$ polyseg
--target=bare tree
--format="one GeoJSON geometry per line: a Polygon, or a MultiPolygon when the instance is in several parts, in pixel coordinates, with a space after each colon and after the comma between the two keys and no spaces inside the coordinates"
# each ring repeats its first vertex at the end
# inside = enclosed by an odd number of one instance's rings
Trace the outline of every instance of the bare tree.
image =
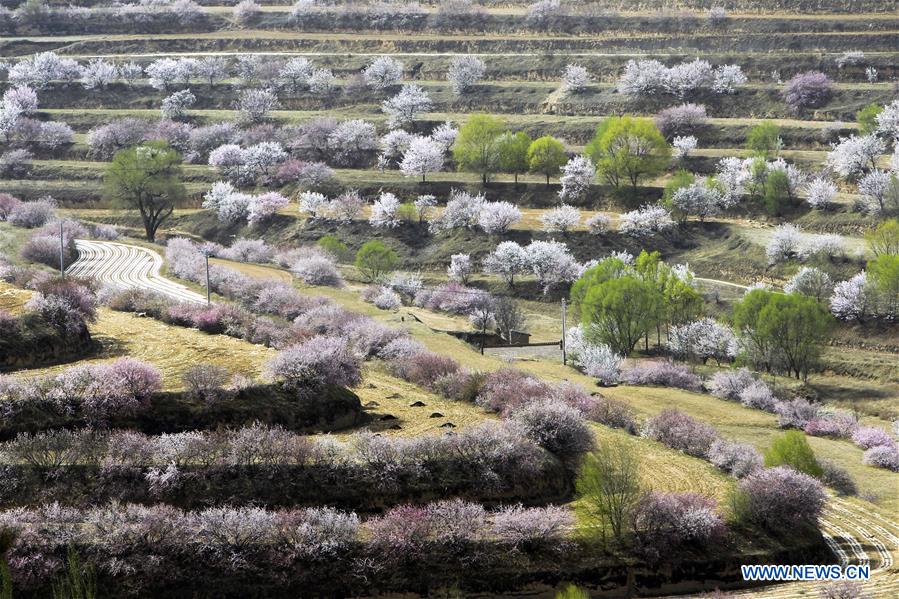
{"type": "Polygon", "coordinates": [[[526,320],[525,314],[514,299],[504,296],[497,299],[495,303],[495,309],[494,318],[498,329],[502,337],[511,344],[512,342],[512,332],[520,330],[524,327],[526,320]]]}
{"type": "Polygon", "coordinates": [[[624,442],[611,440],[603,442],[596,451],[586,456],[576,484],[577,493],[580,499],[578,508],[584,517],[599,529],[603,544],[607,543],[607,534],[611,531],[612,538],[619,543],[623,541],[629,517],[642,492],[639,481],[639,462],[633,448],[624,442]]]}

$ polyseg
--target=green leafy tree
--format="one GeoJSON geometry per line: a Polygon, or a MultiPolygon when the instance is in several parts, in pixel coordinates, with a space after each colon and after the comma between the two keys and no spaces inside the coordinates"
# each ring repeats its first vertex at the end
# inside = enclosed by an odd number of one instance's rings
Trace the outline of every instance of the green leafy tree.
{"type": "Polygon", "coordinates": [[[764,200],[765,186],[768,176],[768,165],[766,160],[761,157],[756,157],[751,161],[749,169],[750,176],[746,184],[748,194],[752,200],[764,200]]]}
{"type": "Polygon", "coordinates": [[[528,172],[529,168],[528,157],[528,149],[533,141],[527,133],[520,131],[513,134],[507,133],[502,135],[499,141],[499,158],[501,172],[513,173],[515,182],[517,185],[519,175],[528,172]]]}
{"type": "Polygon", "coordinates": [[[609,536],[618,543],[623,543],[631,513],[642,492],[640,481],[638,456],[631,446],[620,440],[609,439],[600,444],[598,449],[585,457],[576,480],[577,510],[582,519],[591,524],[598,530],[604,545],[607,541],[609,536]]]}
{"type": "Polygon", "coordinates": [[[662,202],[666,208],[671,209],[671,201],[675,193],[680,189],[691,186],[695,182],[695,178],[694,174],[684,169],[679,169],[667,181],[664,188],[662,202]]]}
{"type": "Polygon", "coordinates": [[[181,156],[164,142],[153,142],[147,144],[119,151],[114,157],[107,170],[104,181],[106,197],[122,207],[139,211],[142,219],[147,240],[153,242],[160,225],[171,215],[176,204],[185,197],[185,190],[181,180],[181,156]]]}
{"type": "Polygon", "coordinates": [[[789,466],[796,470],[815,477],[820,477],[824,471],[818,462],[805,434],[799,431],[793,430],[786,432],[775,439],[764,455],[764,463],[766,467],[789,466]]]}
{"type": "Polygon", "coordinates": [[[397,218],[408,223],[414,223],[418,218],[418,212],[413,202],[405,202],[399,205],[396,212],[397,218]]]}
{"type": "Polygon", "coordinates": [[[899,255],[893,254],[883,254],[867,262],[867,271],[868,283],[875,292],[876,300],[879,305],[878,312],[887,315],[899,315],[899,255]]]}
{"type": "Polygon", "coordinates": [[[783,146],[782,140],[780,136],[780,127],[771,121],[763,121],[749,130],[745,144],[745,147],[756,155],[766,159],[776,158],[783,146]]]}
{"type": "Polygon", "coordinates": [[[527,158],[530,172],[543,174],[546,178],[546,183],[548,186],[551,176],[558,175],[562,166],[567,162],[567,157],[563,144],[559,141],[551,136],[543,136],[532,142],[527,151],[527,158]]]}
{"type": "Polygon", "coordinates": [[[585,148],[585,152],[595,163],[598,171],[609,184],[617,188],[625,181],[629,182],[635,191],[640,178],[659,175],[666,169],[670,161],[671,149],[652,120],[644,118],[625,117],[610,117],[600,124],[593,139],[585,148]]]}
{"type": "Polygon", "coordinates": [[[589,289],[607,281],[618,278],[628,271],[628,265],[619,258],[611,256],[604,259],[594,266],[585,271],[573,284],[570,292],[571,304],[573,313],[577,319],[581,320],[581,307],[589,289]]]}
{"type": "Polygon", "coordinates": [[[872,103],[856,112],[856,119],[860,135],[868,135],[877,131],[877,116],[883,111],[884,107],[877,103],[872,103]]]}
{"type": "Polygon", "coordinates": [[[899,219],[891,218],[879,224],[874,231],[868,232],[865,236],[871,250],[875,256],[888,255],[899,255],[899,219]]]}
{"type": "Polygon", "coordinates": [[[378,280],[387,273],[391,272],[395,269],[398,262],[398,258],[395,252],[379,240],[372,240],[367,242],[357,251],[355,261],[355,266],[367,280],[373,282],[378,280]]]}
{"type": "Polygon", "coordinates": [[[791,198],[789,182],[787,175],[782,170],[774,170],[767,175],[764,186],[764,200],[766,211],[772,215],[781,215],[784,211],[791,203],[791,198]]]}
{"type": "Polygon", "coordinates": [[[569,584],[555,595],[555,599],[589,599],[589,593],[572,584],[569,584]]]}
{"type": "Polygon", "coordinates": [[[461,128],[453,146],[453,157],[459,170],[477,173],[481,176],[482,182],[486,184],[493,173],[497,172],[500,167],[500,139],[505,130],[505,126],[498,118],[487,115],[472,115],[461,128]]]}
{"type": "Polygon", "coordinates": [[[649,330],[656,322],[661,296],[653,284],[632,276],[623,276],[591,287],[587,290],[580,308],[582,321],[597,338],[596,340],[609,345],[617,354],[628,355],[635,348],[640,339],[646,336],[649,330]]]}
{"type": "MultiPolygon", "coordinates": [[[[685,279],[675,273],[670,266],[661,261],[660,252],[648,252],[644,250],[635,258],[634,269],[637,276],[654,288],[660,299],[655,306],[654,323],[657,335],[656,340],[658,345],[661,345],[661,330],[675,324],[693,320],[701,314],[703,302],[702,297],[693,286],[691,276],[685,279]]],[[[648,350],[648,334],[644,336],[646,350],[648,350]]]]}
{"type": "Polygon", "coordinates": [[[749,357],[769,370],[781,368],[798,379],[807,377],[808,373],[817,363],[820,356],[821,344],[826,340],[833,323],[833,318],[814,298],[797,294],[782,294],[759,289],[750,292],[734,308],[733,320],[735,327],[739,330],[749,357]]]}
{"type": "Polygon", "coordinates": [[[321,248],[335,257],[339,261],[346,259],[349,254],[349,250],[346,244],[341,241],[334,235],[325,235],[318,240],[317,245],[321,248]]]}

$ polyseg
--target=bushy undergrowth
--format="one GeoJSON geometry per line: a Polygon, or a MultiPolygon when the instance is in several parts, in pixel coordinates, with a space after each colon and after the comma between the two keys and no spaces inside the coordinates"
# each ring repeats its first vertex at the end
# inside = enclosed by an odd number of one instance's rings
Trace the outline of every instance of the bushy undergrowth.
{"type": "Polygon", "coordinates": [[[673,409],[668,409],[656,416],[647,420],[643,427],[642,435],[659,442],[669,447],[697,457],[708,458],[712,446],[718,438],[718,434],[712,426],[696,420],[681,412],[673,409]]]}
{"type": "Polygon", "coordinates": [[[815,526],[827,498],[822,486],[815,478],[784,466],[760,470],[743,478],[740,483],[737,498],[737,503],[741,516],[750,522],[773,531],[783,531],[815,526]]]}
{"type": "Polygon", "coordinates": [[[322,297],[306,296],[287,284],[236,277],[228,292],[239,304],[214,304],[210,306],[177,302],[155,293],[139,290],[110,290],[103,294],[105,303],[112,309],[146,314],[170,324],[192,327],[214,334],[224,334],[280,349],[304,342],[316,336],[341,337],[345,339],[352,353],[363,358],[374,356],[391,341],[406,336],[404,331],[386,326],[365,316],[345,310],[322,297]]]}
{"type": "Polygon", "coordinates": [[[34,270],[10,267],[0,263],[0,276],[3,280],[31,287],[35,292],[26,304],[24,313],[16,317],[5,313],[0,320],[2,331],[0,338],[0,364],[26,366],[57,361],[76,353],[89,351],[93,344],[87,325],[96,318],[96,300],[92,288],[75,280],[60,280],[34,270]]]}
{"type": "Polygon", "coordinates": [[[600,396],[592,396],[581,387],[570,383],[564,383],[553,386],[532,375],[513,368],[505,368],[489,373],[482,373],[467,371],[451,358],[426,351],[421,351],[410,355],[404,355],[389,362],[388,366],[393,374],[455,400],[471,401],[504,417],[511,417],[535,404],[542,404],[545,409],[568,413],[571,409],[581,418],[589,419],[614,428],[621,428],[633,434],[638,427],[633,412],[625,403],[600,396]]]}
{"type": "Polygon", "coordinates": [[[129,415],[146,408],[150,399],[161,387],[161,374],[153,365],[130,358],[120,358],[108,364],[88,364],[67,369],[59,374],[27,379],[15,378],[8,376],[0,377],[0,409],[5,420],[14,420],[32,412],[42,412],[61,415],[70,414],[80,416],[92,424],[101,424],[111,415],[129,415]]]}
{"type": "MultiPolygon", "coordinates": [[[[318,504],[322,502],[368,510],[404,501],[418,501],[436,496],[457,495],[486,501],[511,500],[531,502],[566,496],[572,483],[551,453],[541,447],[564,437],[541,435],[541,420],[531,419],[531,429],[511,423],[487,422],[455,434],[422,436],[413,438],[384,437],[367,432],[352,434],[346,441],[302,436],[281,428],[257,424],[239,429],[206,432],[196,431],[149,436],[135,431],[56,430],[21,435],[0,445],[0,451],[10,483],[0,497],[0,502],[18,504],[37,500],[53,486],[68,503],[86,503],[103,496],[147,503],[159,499],[190,507],[230,499],[272,505],[318,504]]],[[[554,449],[579,449],[576,443],[554,449]]]]}
{"type": "Polygon", "coordinates": [[[715,500],[695,493],[673,493],[651,492],[646,494],[638,501],[632,516],[632,528],[637,549],[643,557],[653,562],[663,558],[668,558],[677,550],[689,546],[706,548],[722,537],[726,529],[722,516],[718,512],[715,500]]]}
{"type": "Polygon", "coordinates": [[[672,387],[697,392],[702,390],[702,381],[698,376],[690,372],[688,366],[666,361],[657,361],[632,368],[623,373],[622,380],[630,385],[654,385],[672,387]]]}
{"type": "Polygon", "coordinates": [[[311,588],[327,589],[337,595],[350,595],[387,589],[402,590],[421,583],[440,585],[455,579],[460,571],[476,572],[480,578],[509,568],[558,558],[571,519],[566,511],[552,506],[533,508],[513,506],[487,512],[481,505],[448,499],[419,506],[403,505],[364,521],[357,514],[321,507],[274,511],[255,507],[210,507],[197,511],[184,511],[165,504],[146,506],[116,502],[78,510],[52,504],[0,513],[0,524],[17,532],[8,557],[15,588],[27,592],[49,591],[50,581],[64,572],[67,547],[77,546],[85,561],[96,564],[102,586],[124,593],[158,596],[173,585],[181,592],[214,593],[218,596],[236,596],[264,586],[297,595],[311,588]],[[284,573],[272,579],[272,564],[278,564],[284,573]]]}

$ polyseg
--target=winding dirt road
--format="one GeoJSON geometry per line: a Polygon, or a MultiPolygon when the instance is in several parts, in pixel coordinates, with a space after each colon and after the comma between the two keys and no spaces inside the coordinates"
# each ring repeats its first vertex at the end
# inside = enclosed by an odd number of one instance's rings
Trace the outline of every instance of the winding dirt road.
{"type": "Polygon", "coordinates": [[[206,301],[204,297],[182,285],[174,282],[159,274],[164,260],[157,252],[142,247],[106,241],[76,240],[75,244],[78,251],[78,259],[65,271],[68,275],[95,279],[100,282],[117,288],[149,290],[179,301],[195,303],[202,303],[206,301]]]}

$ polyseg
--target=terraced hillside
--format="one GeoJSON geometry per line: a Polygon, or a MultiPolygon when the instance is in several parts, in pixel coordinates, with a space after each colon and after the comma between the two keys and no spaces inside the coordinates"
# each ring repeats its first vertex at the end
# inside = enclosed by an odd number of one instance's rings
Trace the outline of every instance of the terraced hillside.
{"type": "MultiPolygon", "coordinates": [[[[598,597],[717,593],[742,597],[892,597],[899,586],[899,328],[899,20],[895,1],[492,1],[385,2],[160,0],[121,5],[99,1],[11,0],[0,9],[0,308],[0,326],[16,332],[0,345],[1,465],[17,483],[0,492],[0,533],[10,529],[12,550],[0,543],[0,582],[11,576],[16,596],[43,596],[84,558],[102,596],[240,596],[539,593],[551,597],[570,580],[598,597]],[[609,447],[638,456],[639,489],[623,536],[590,511],[588,454],[609,447]],[[737,565],[774,561],[871,565],[871,581],[838,589],[824,582],[743,588],[737,565]],[[660,293],[628,343],[590,331],[611,308],[583,289],[623,279],[660,293]],[[747,508],[752,485],[782,464],[802,471],[803,500],[822,499],[786,526],[747,508]],[[111,377],[131,357],[161,377],[151,393],[115,411],[105,407],[77,377],[111,377]],[[786,315],[798,305],[821,329],[785,321],[765,346],[747,306],[761,296],[786,315]],[[664,501],[708,513],[706,536],[676,537],[677,521],[649,522],[664,501]],[[90,352],[42,351],[79,327],[50,311],[56,296],[77,304],[90,352]],[[771,458],[786,429],[799,430],[815,467],[771,458]],[[62,260],[67,280],[49,279],[62,260]],[[8,359],[13,342],[30,355],[8,359]]],[[[614,316],[640,303],[631,296],[614,316]]]]}

